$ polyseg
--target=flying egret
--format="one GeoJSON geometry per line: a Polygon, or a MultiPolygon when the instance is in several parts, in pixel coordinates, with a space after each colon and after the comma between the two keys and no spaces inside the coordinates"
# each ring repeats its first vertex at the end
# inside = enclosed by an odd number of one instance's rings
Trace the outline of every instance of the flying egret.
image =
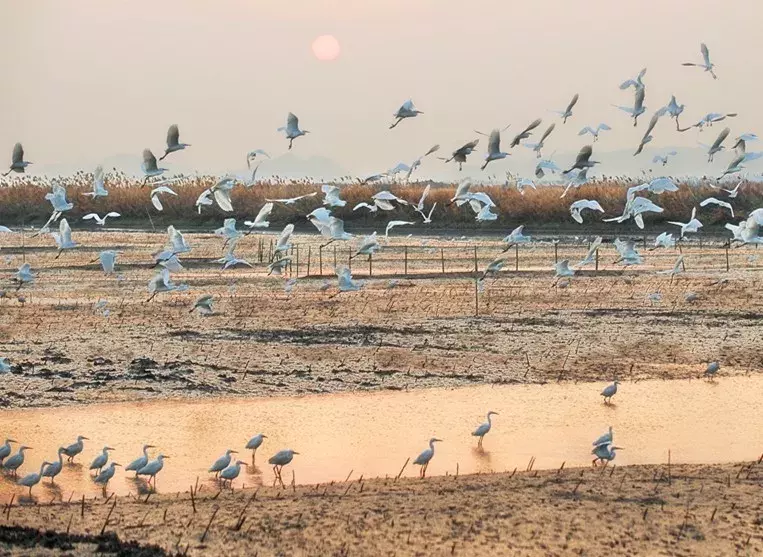
{"type": "Polygon", "coordinates": [[[576,93],[568,104],[564,110],[554,110],[554,112],[560,115],[563,120],[563,124],[566,124],[567,119],[572,116],[572,110],[574,106],[575,106],[579,99],[579,94],[576,93]]]}
{"type": "Polygon", "coordinates": [[[189,313],[191,313],[198,308],[200,314],[205,315],[209,315],[213,313],[213,307],[214,295],[207,294],[199,297],[195,302],[189,313]]]}
{"type": "Polygon", "coordinates": [[[692,232],[696,232],[703,226],[701,222],[696,218],[696,207],[693,207],[690,221],[686,223],[679,222],[675,221],[668,221],[668,224],[672,224],[681,227],[681,234],[680,236],[682,240],[686,233],[692,232]]]}
{"type": "Polygon", "coordinates": [[[634,104],[633,107],[614,105],[617,108],[629,114],[634,119],[634,127],[637,126],[638,117],[646,112],[646,106],[644,106],[645,92],[645,86],[635,88],[634,104]]]}
{"type": "Polygon", "coordinates": [[[586,144],[579,152],[573,165],[563,173],[567,174],[576,169],[582,170],[592,168],[601,162],[589,160],[592,155],[592,146],[586,144]]]}
{"type": "Polygon", "coordinates": [[[24,284],[28,284],[33,282],[36,276],[31,270],[31,266],[29,263],[25,263],[20,266],[12,279],[13,281],[18,283],[17,290],[21,288],[24,284]]]}
{"type": "Polygon", "coordinates": [[[492,423],[491,422],[491,417],[494,415],[498,415],[498,413],[490,410],[487,414],[487,421],[479,426],[477,428],[471,435],[475,436],[479,438],[477,446],[481,448],[483,443],[484,436],[491,430],[492,423]]]}
{"type": "Polygon", "coordinates": [[[148,283],[148,291],[150,296],[146,302],[150,302],[159,293],[177,291],[184,291],[188,290],[188,284],[176,284],[171,281],[170,276],[170,270],[166,268],[162,268],[148,283]]]}
{"type": "Polygon", "coordinates": [[[728,175],[740,172],[745,168],[744,163],[755,160],[763,157],[763,152],[746,152],[746,141],[740,138],[735,145],[735,157],[731,161],[726,169],[719,178],[719,180],[728,175]]]}
{"type": "Polygon", "coordinates": [[[617,251],[619,256],[615,263],[621,263],[625,266],[643,264],[643,257],[637,252],[635,241],[629,239],[627,240],[623,240],[616,238],[613,243],[613,244],[617,251]]]}
{"type": "Polygon", "coordinates": [[[166,140],[167,147],[163,156],[158,160],[162,160],[171,153],[181,150],[192,145],[179,142],[179,129],[177,125],[173,124],[168,129],[166,140]]]}
{"type": "Polygon", "coordinates": [[[215,185],[210,188],[212,194],[220,209],[226,212],[232,212],[233,210],[232,204],[230,196],[235,184],[235,179],[229,176],[225,176],[218,181],[215,185]]]}
{"type": "Polygon", "coordinates": [[[290,240],[294,230],[294,224],[287,224],[284,228],[278,238],[274,248],[274,257],[277,255],[286,254],[291,249],[292,245],[290,240]]]}
{"type": "Polygon", "coordinates": [[[525,225],[520,225],[511,231],[511,233],[503,238],[501,241],[509,245],[503,250],[506,251],[511,247],[516,244],[523,243],[527,243],[531,241],[531,237],[523,235],[523,232],[525,225]]]}
{"type": "MultiPolygon", "coordinates": [[[[11,454],[12,450],[10,443],[16,443],[17,441],[9,438],[5,440],[4,444],[0,446],[0,466],[6,457],[7,458],[11,454]]],[[[5,358],[2,359],[5,360],[5,358]]]]}
{"type": "Polygon", "coordinates": [[[319,231],[323,237],[329,241],[319,247],[323,248],[337,240],[344,241],[352,239],[354,235],[344,230],[344,220],[331,216],[325,222],[314,217],[309,219],[319,231]]]}
{"type": "Polygon", "coordinates": [[[727,209],[731,212],[731,217],[734,218],[734,212],[733,208],[730,203],[723,201],[717,199],[713,197],[710,197],[700,202],[700,207],[704,207],[710,204],[713,204],[727,209]]]}
{"type": "Polygon", "coordinates": [[[212,472],[215,473],[215,477],[218,477],[219,473],[230,465],[232,459],[231,454],[236,454],[239,452],[231,449],[227,449],[224,455],[220,457],[216,460],[214,462],[208,470],[208,472],[212,472]]]}
{"type": "Polygon", "coordinates": [[[613,442],[613,430],[612,426],[609,426],[608,432],[602,435],[593,442],[592,444],[594,447],[599,445],[611,443],[613,442]]]}
{"type": "Polygon", "coordinates": [[[100,262],[103,271],[106,275],[110,275],[114,273],[115,265],[117,257],[117,252],[114,250],[105,250],[99,253],[98,261],[100,262]]]}
{"type": "Polygon", "coordinates": [[[375,230],[371,235],[364,237],[361,241],[356,252],[352,257],[356,257],[360,255],[371,255],[375,253],[381,249],[381,246],[378,242],[377,237],[377,233],[375,230]]]}
{"type": "Polygon", "coordinates": [[[278,452],[268,460],[269,464],[273,465],[274,474],[276,480],[280,481],[280,482],[283,487],[283,483],[281,475],[282,468],[292,462],[294,455],[298,455],[299,453],[290,449],[286,449],[278,452]]]}
{"type": "Polygon", "coordinates": [[[736,113],[708,113],[700,119],[697,123],[684,128],[679,127],[677,131],[681,132],[685,132],[693,128],[697,128],[701,131],[703,131],[704,127],[712,127],[713,124],[724,120],[728,118],[733,118],[739,115],[736,113]]]}
{"type": "Polygon", "coordinates": [[[578,136],[582,136],[586,134],[590,134],[593,138],[593,142],[598,142],[600,131],[610,131],[611,127],[605,123],[599,123],[597,127],[593,128],[589,126],[584,127],[578,132],[578,136]]]}
{"type": "Polygon", "coordinates": [[[651,142],[653,140],[653,136],[651,134],[655,127],[658,122],[661,115],[659,111],[656,111],[653,115],[636,151],[634,152],[633,156],[639,155],[643,150],[646,144],[651,142]]]}
{"type": "Polygon", "coordinates": [[[137,476],[138,471],[147,465],[149,461],[148,452],[148,448],[155,448],[154,446],[149,444],[144,444],[142,451],[142,455],[131,462],[125,467],[125,471],[135,471],[137,476]]]}
{"type": "Polygon", "coordinates": [[[441,145],[437,144],[432,147],[423,155],[414,160],[411,164],[407,170],[406,175],[406,182],[409,181],[412,174],[417,168],[421,166],[423,160],[431,154],[432,154],[440,150],[440,146],[441,145]]]}
{"type": "Polygon", "coordinates": [[[353,281],[352,278],[350,269],[345,266],[340,266],[336,268],[336,273],[338,281],[338,287],[340,292],[358,291],[363,287],[364,283],[363,281],[353,281]]]}
{"type": "Polygon", "coordinates": [[[573,219],[580,224],[583,224],[582,210],[592,210],[604,213],[604,210],[601,206],[598,201],[594,200],[583,199],[573,202],[570,206],[570,214],[573,219]]]}
{"type": "Polygon", "coordinates": [[[717,361],[709,362],[704,373],[704,377],[712,380],[716,375],[720,368],[720,363],[717,361]]]}
{"type": "Polygon", "coordinates": [[[403,119],[415,117],[424,113],[414,107],[413,101],[409,99],[403,103],[393,115],[396,120],[389,126],[389,129],[395,128],[403,119]]]}
{"type": "Polygon", "coordinates": [[[399,197],[387,190],[383,190],[373,195],[372,198],[375,202],[380,201],[384,201],[391,202],[393,201],[405,206],[410,205],[409,202],[399,197]]]}
{"type": "Polygon", "coordinates": [[[235,463],[227,467],[220,472],[219,476],[222,481],[222,486],[225,487],[225,482],[228,482],[229,486],[232,486],[232,481],[238,477],[240,473],[240,467],[243,463],[243,465],[248,466],[246,462],[240,460],[236,460],[235,463]]]}
{"type": "Polygon", "coordinates": [[[66,454],[68,462],[73,462],[73,459],[83,451],[84,447],[83,440],[90,440],[86,437],[81,435],[77,437],[76,442],[64,448],[64,454],[66,454]]]}
{"type": "Polygon", "coordinates": [[[674,248],[676,243],[675,239],[672,234],[667,232],[663,232],[655,238],[654,247],[651,249],[655,249],[659,247],[670,248],[674,248]]]}
{"type": "Polygon", "coordinates": [[[339,198],[340,191],[339,187],[327,184],[321,185],[321,190],[324,195],[323,205],[330,207],[344,207],[347,202],[339,198]]]}
{"type": "Polygon", "coordinates": [[[311,193],[291,198],[271,199],[265,199],[266,202],[277,202],[282,203],[285,205],[293,205],[297,202],[303,199],[316,196],[318,192],[313,192],[311,193]]]}
{"type": "Polygon", "coordinates": [[[493,261],[489,263],[482,275],[479,279],[479,281],[483,281],[488,275],[494,275],[498,273],[503,267],[507,261],[507,258],[497,257],[493,261]]]}
{"type": "Polygon", "coordinates": [[[462,164],[466,162],[467,156],[471,154],[476,148],[479,142],[478,138],[463,145],[451,153],[451,158],[441,158],[447,163],[453,161],[457,162],[459,166],[459,171],[463,170],[462,169],[462,164]]]}
{"type": "Polygon", "coordinates": [[[412,464],[421,466],[420,472],[420,476],[422,479],[425,478],[427,468],[429,463],[434,455],[434,442],[442,442],[442,440],[437,438],[431,438],[429,442],[429,448],[420,453],[412,464]]]}
{"type": "Polygon", "coordinates": [[[604,397],[604,404],[611,404],[611,400],[613,396],[617,393],[619,382],[618,380],[614,380],[612,384],[604,388],[600,395],[604,397]]]}
{"type": "Polygon", "coordinates": [[[483,171],[491,161],[498,160],[506,158],[509,154],[500,150],[500,129],[494,129],[490,134],[489,138],[487,155],[485,157],[485,161],[481,167],[483,171]]]}
{"type": "Polygon", "coordinates": [[[575,275],[575,271],[569,267],[569,260],[565,259],[556,263],[554,266],[556,280],[554,284],[558,283],[561,278],[567,277],[571,277],[575,275]]]}
{"type": "Polygon", "coordinates": [[[594,262],[596,258],[596,254],[599,248],[603,241],[603,238],[599,236],[600,237],[596,237],[590,245],[585,258],[576,265],[578,267],[583,267],[594,262]]]}
{"type": "Polygon", "coordinates": [[[53,237],[58,248],[58,253],[54,259],[58,259],[64,250],[73,249],[79,245],[71,239],[71,229],[66,218],[60,220],[59,228],[59,232],[55,232],[51,234],[53,237]]]}
{"type": "Polygon", "coordinates": [[[735,188],[731,190],[727,189],[722,190],[726,192],[730,195],[727,196],[732,199],[735,199],[738,195],[740,188],[744,181],[740,181],[735,187],[735,188]]]}
{"type": "Polygon", "coordinates": [[[157,160],[155,156],[150,149],[147,148],[143,150],[143,161],[141,167],[145,177],[143,182],[144,186],[147,183],[148,179],[162,175],[162,174],[169,169],[158,167],[157,160]]]}
{"type": "Polygon", "coordinates": [[[93,190],[90,192],[84,192],[83,195],[88,196],[92,196],[94,199],[98,197],[104,197],[108,196],[108,192],[105,188],[104,183],[104,173],[102,165],[98,165],[95,170],[93,176],[93,190]]]}
{"type": "Polygon", "coordinates": [[[717,76],[714,71],[715,64],[710,61],[709,51],[705,43],[701,43],[700,47],[703,59],[703,63],[685,62],[681,64],[684,66],[690,66],[703,68],[705,72],[708,72],[712,75],[713,79],[717,79],[717,76]]]}
{"type": "Polygon", "coordinates": [[[291,262],[293,258],[289,257],[281,257],[280,259],[276,259],[269,264],[267,268],[268,272],[268,275],[274,274],[280,275],[284,272],[291,262]]]}
{"type": "Polygon", "coordinates": [[[42,477],[43,468],[51,463],[44,461],[41,465],[38,473],[31,473],[18,480],[18,484],[29,488],[29,496],[31,497],[32,493],[31,492],[33,486],[37,485],[40,481],[42,477]]]}
{"type": "Polygon", "coordinates": [[[592,451],[592,453],[596,458],[593,459],[593,465],[596,466],[599,461],[605,466],[616,457],[616,450],[623,450],[623,447],[619,447],[615,446],[611,443],[605,443],[595,447],[592,451]]]}
{"type": "Polygon", "coordinates": [[[207,188],[199,195],[195,203],[195,207],[196,207],[199,215],[202,211],[202,207],[210,206],[213,205],[212,194],[211,188],[207,188]]]}
{"type": "Polygon", "coordinates": [[[730,128],[726,127],[719,134],[712,145],[708,147],[708,152],[707,150],[708,158],[708,162],[712,162],[715,154],[721,151],[726,148],[722,144],[728,136],[730,132],[730,128]]]}
{"type": "Polygon", "coordinates": [[[622,91],[632,87],[637,90],[645,87],[643,80],[644,75],[646,74],[647,68],[643,68],[639,73],[636,78],[627,80],[622,83],[619,87],[622,91]]]}
{"type": "Polygon", "coordinates": [[[96,224],[103,226],[105,225],[108,218],[117,218],[121,216],[121,214],[116,212],[112,212],[106,213],[102,218],[96,213],[90,213],[83,216],[81,220],[95,220],[96,224]]]}
{"type": "Polygon", "coordinates": [[[674,277],[679,274],[683,272],[684,266],[684,255],[679,255],[674,264],[672,268],[667,270],[658,271],[658,274],[665,275],[670,275],[671,279],[671,284],[674,277]]]}
{"type": "Polygon", "coordinates": [[[176,196],[179,195],[170,188],[166,186],[161,186],[153,189],[150,193],[150,199],[153,206],[159,211],[163,211],[163,205],[160,199],[160,194],[168,194],[176,196]]]}
{"type": "MultiPolygon", "coordinates": [[[[52,186],[52,192],[45,195],[45,199],[51,203],[54,213],[61,213],[70,210],[74,207],[73,203],[67,201],[66,196],[66,191],[64,187],[54,182],[52,186]]],[[[57,217],[51,220],[57,220],[57,217]]]]}
{"type": "Polygon", "coordinates": [[[164,463],[163,461],[169,457],[160,453],[154,460],[150,461],[142,468],[137,471],[136,476],[149,476],[149,485],[153,478],[154,490],[156,487],[156,476],[163,468],[164,463]]]}
{"type": "Polygon", "coordinates": [[[536,178],[540,180],[545,176],[546,171],[550,171],[553,175],[554,173],[561,172],[561,168],[557,165],[552,160],[548,159],[542,159],[536,164],[535,173],[536,178]]]}
{"type": "Polygon", "coordinates": [[[23,147],[21,143],[16,143],[13,150],[12,155],[12,161],[8,171],[3,174],[3,178],[13,172],[20,173],[24,173],[27,166],[33,163],[24,160],[24,152],[23,147]]]}
{"type": "Polygon", "coordinates": [[[243,232],[236,230],[236,218],[226,218],[223,223],[223,226],[214,231],[215,235],[225,238],[225,242],[224,246],[228,244],[229,242],[237,240],[243,236],[243,232]]]}
{"type": "Polygon", "coordinates": [[[238,242],[238,238],[228,243],[228,248],[222,258],[215,260],[216,263],[223,265],[222,270],[239,265],[244,265],[253,268],[252,264],[245,260],[237,257],[233,254],[238,242]]]}
{"type": "Polygon", "coordinates": [[[95,457],[91,464],[89,468],[91,470],[97,470],[99,473],[106,464],[109,457],[108,450],[115,450],[108,446],[104,446],[101,454],[95,457]]]}
{"type": "Polygon", "coordinates": [[[536,128],[542,123],[542,119],[536,119],[531,123],[523,130],[519,134],[515,135],[510,144],[510,149],[520,144],[521,140],[527,139],[531,136],[531,132],[536,128]]]}
{"type": "Polygon", "coordinates": [[[658,111],[662,114],[668,114],[671,118],[676,120],[676,129],[680,131],[679,118],[686,106],[682,104],[678,104],[675,95],[672,95],[668,104],[662,108],[658,111]]]}
{"type": "Polygon", "coordinates": [[[307,134],[310,133],[309,130],[300,130],[298,117],[290,111],[287,116],[287,122],[285,127],[279,127],[277,131],[285,133],[285,137],[289,140],[289,144],[288,149],[291,150],[294,139],[307,134]]]}
{"type": "Polygon", "coordinates": [[[112,461],[106,468],[100,471],[93,481],[97,484],[102,485],[105,491],[107,485],[109,481],[114,475],[116,466],[122,466],[119,463],[112,461]]]}
{"type": "Polygon", "coordinates": [[[9,471],[15,476],[17,475],[17,471],[19,467],[23,464],[24,460],[24,450],[30,450],[33,448],[23,445],[18,448],[18,452],[4,460],[2,465],[4,470],[9,471]]]}
{"type": "Polygon", "coordinates": [[[405,225],[410,225],[417,224],[413,221],[392,220],[387,223],[385,230],[385,238],[387,238],[390,231],[395,227],[405,225]]]}
{"type": "Polygon", "coordinates": [[[677,155],[677,151],[672,150],[662,155],[655,155],[652,160],[652,163],[655,164],[659,163],[663,166],[666,166],[668,162],[670,157],[677,155]]]}
{"type": "Polygon", "coordinates": [[[268,228],[270,223],[267,219],[268,219],[273,209],[274,205],[272,202],[268,202],[262,207],[253,221],[245,221],[244,224],[251,230],[255,228],[268,228]]]}
{"type": "MultiPolygon", "coordinates": [[[[644,226],[643,213],[650,212],[662,213],[664,209],[660,207],[647,198],[643,197],[635,197],[635,192],[632,192],[627,199],[622,215],[615,217],[603,219],[603,222],[616,222],[621,223],[633,218],[639,228],[643,230],[644,226]]],[[[645,186],[648,190],[648,184],[642,184],[645,186]]]]}
{"type": "Polygon", "coordinates": [[[542,150],[545,145],[545,141],[555,128],[555,123],[552,123],[544,132],[540,139],[537,143],[525,143],[524,146],[533,150],[536,154],[536,158],[542,158],[542,150]]]}
{"type": "Polygon", "coordinates": [[[251,162],[255,160],[258,155],[266,157],[269,159],[271,158],[269,154],[265,151],[261,149],[256,149],[247,153],[246,159],[248,168],[251,169],[251,162]]]}
{"type": "Polygon", "coordinates": [[[259,433],[250,439],[244,448],[252,450],[252,461],[254,464],[257,449],[262,445],[263,441],[267,436],[261,433],[259,433]]]}
{"type": "Polygon", "coordinates": [[[42,477],[51,477],[51,484],[55,483],[55,477],[60,474],[63,468],[63,460],[64,448],[60,447],[57,452],[58,460],[51,463],[42,471],[42,477]]]}

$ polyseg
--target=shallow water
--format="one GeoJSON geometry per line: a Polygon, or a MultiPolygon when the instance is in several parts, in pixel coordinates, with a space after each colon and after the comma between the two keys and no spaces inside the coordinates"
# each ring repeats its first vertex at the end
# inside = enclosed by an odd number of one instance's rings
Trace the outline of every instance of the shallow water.
{"type": "MultiPolygon", "coordinates": [[[[757,459],[763,447],[763,432],[759,410],[763,395],[763,377],[736,377],[716,381],[649,381],[622,384],[612,406],[603,405],[599,393],[605,385],[589,384],[487,386],[449,390],[322,395],[297,398],[225,399],[188,402],[165,401],[0,412],[0,436],[14,438],[32,447],[20,475],[39,470],[42,458],[53,459],[58,446],[72,443],[79,433],[90,438],[76,465],[67,465],[53,486],[34,487],[33,494],[39,501],[101,494],[88,475],[88,465],[106,443],[115,448],[113,459],[125,465],[138,456],[144,443],[153,444],[170,457],[158,478],[157,492],[187,491],[199,476],[204,489],[217,490],[206,469],[228,448],[241,450],[240,459],[251,463],[251,454],[243,448],[249,438],[260,431],[269,436],[256,455],[256,466],[243,470],[233,487],[272,484],[273,476],[266,459],[282,448],[292,448],[300,453],[284,471],[284,480],[290,482],[294,471],[297,484],[343,481],[352,470],[352,478],[396,476],[408,456],[413,460],[433,436],[442,438],[427,473],[431,475],[460,473],[523,470],[532,456],[536,457],[535,469],[591,465],[591,441],[613,425],[617,444],[625,448],[614,461],[619,465],[665,463],[669,448],[674,463],[714,463],[757,459]],[[487,410],[499,412],[480,452],[471,433],[484,420],[487,410]]],[[[118,469],[107,490],[121,495],[145,489],[145,483],[118,469]]],[[[6,474],[0,476],[0,502],[27,494],[6,474]]],[[[418,467],[408,464],[403,475],[416,476],[418,467]]]]}

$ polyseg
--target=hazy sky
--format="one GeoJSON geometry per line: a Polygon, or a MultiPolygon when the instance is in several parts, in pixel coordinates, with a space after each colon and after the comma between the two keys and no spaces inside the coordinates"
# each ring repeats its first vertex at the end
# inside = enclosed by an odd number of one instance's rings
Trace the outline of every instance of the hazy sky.
{"type": "MultiPolygon", "coordinates": [[[[448,152],[474,137],[473,128],[485,130],[511,123],[509,133],[538,117],[544,118],[543,129],[556,117],[548,110],[563,108],[576,91],[581,96],[573,118],[547,141],[548,151],[575,152],[585,141],[576,134],[585,125],[605,122],[615,128],[596,145],[598,157],[606,162],[605,151],[635,148],[652,111],[667,102],[672,92],[687,106],[682,123],[690,124],[709,111],[737,111],[741,116],[732,122],[732,134],[763,131],[758,25],[763,19],[763,1],[744,0],[731,3],[714,0],[531,0],[214,0],[0,0],[2,76],[0,126],[0,159],[4,167],[15,141],[22,141],[36,169],[92,165],[118,155],[135,155],[130,171],[137,170],[144,146],[162,152],[167,125],[177,123],[190,149],[167,158],[169,168],[216,173],[241,170],[247,150],[261,147],[276,155],[285,152],[287,141],[275,131],[291,110],[312,133],[295,141],[294,154],[303,157],[326,156],[354,174],[377,172],[416,157],[437,142],[448,152]],[[637,130],[612,104],[632,104],[633,93],[619,91],[618,84],[647,66],[647,115],[637,130]],[[311,53],[311,41],[321,34],[334,34],[343,49],[338,60],[321,63],[311,53]],[[392,113],[409,96],[425,114],[388,131],[392,113]],[[699,69],[680,67],[682,61],[699,61],[701,41],[707,42],[719,76],[717,82],[699,69]]],[[[653,147],[695,146],[698,139],[709,143],[711,132],[677,134],[666,119],[659,124],[653,147]]],[[[534,161],[527,149],[515,149],[511,160],[494,164],[493,173],[531,168],[534,161]]],[[[444,165],[435,159],[422,168],[422,174],[440,174],[444,165]]],[[[469,167],[478,168],[486,140],[469,167]]],[[[642,157],[646,167],[655,151],[649,149],[642,157]]]]}

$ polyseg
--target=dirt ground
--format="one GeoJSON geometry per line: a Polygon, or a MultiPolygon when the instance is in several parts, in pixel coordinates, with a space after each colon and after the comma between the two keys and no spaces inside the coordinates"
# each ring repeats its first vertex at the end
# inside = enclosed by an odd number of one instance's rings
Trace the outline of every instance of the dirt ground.
{"type": "MultiPolygon", "coordinates": [[[[626,269],[614,264],[613,247],[602,248],[598,273],[589,265],[561,287],[554,286],[553,257],[582,260],[588,244],[521,246],[518,272],[513,270],[515,253],[509,252],[504,272],[479,284],[474,281],[472,248],[454,239],[413,240],[396,237],[373,264],[373,277],[365,277],[367,262],[353,264],[357,278],[367,280],[362,291],[337,293],[331,247],[325,249],[324,277],[306,277],[305,249],[311,250],[312,275],[316,274],[317,237],[296,237],[303,249],[297,281],[291,292],[285,292],[286,277],[266,276],[266,262],[259,263],[260,236],[242,239],[238,255],[254,262],[254,267],[222,271],[212,260],[222,255],[222,240],[209,234],[187,234],[194,251],[181,257],[185,270],[173,274],[173,281],[190,284],[189,292],[160,294],[148,304],[147,282],[156,273],[149,254],[166,244],[165,234],[74,231],[80,247],[57,258],[50,237],[20,240],[20,235],[5,235],[0,250],[0,290],[0,357],[8,357],[13,369],[0,386],[0,407],[23,407],[178,397],[299,395],[353,390],[404,389],[521,382],[638,380],[644,378],[683,378],[701,375],[708,361],[720,360],[723,374],[745,374],[763,369],[763,356],[757,348],[763,304],[760,294],[761,264],[753,247],[731,251],[731,272],[725,272],[725,252],[720,246],[685,245],[686,273],[672,277],[656,272],[670,268],[678,252],[646,252],[647,264],[626,269]],[[120,249],[116,276],[105,276],[93,259],[104,248],[120,249]],[[24,260],[38,273],[36,281],[16,292],[8,279],[24,260]],[[206,317],[189,312],[195,298],[206,293],[215,295],[214,314],[206,317]],[[417,244],[407,252],[410,278],[403,277],[400,256],[405,242],[417,244]],[[440,271],[443,252],[447,260],[445,275],[440,271]],[[688,293],[696,293],[696,301],[685,300],[688,293]],[[106,301],[105,308],[95,309],[97,301],[106,301]]],[[[495,239],[479,244],[478,267],[481,271],[502,249],[495,239]]],[[[263,237],[264,260],[272,236],[263,237]]],[[[338,253],[351,249],[344,243],[338,253]]]]}
{"type": "MultiPolygon", "coordinates": [[[[200,489],[191,500],[190,490],[178,495],[92,500],[9,508],[0,516],[0,548],[13,554],[42,555],[39,546],[21,545],[19,533],[11,528],[20,526],[52,530],[46,539],[66,540],[65,534],[80,536],[69,554],[89,554],[101,531],[116,535],[121,543],[153,544],[170,554],[205,555],[588,555],[751,555],[763,552],[763,507],[760,496],[763,469],[758,462],[729,465],[633,466],[549,471],[400,480],[352,478],[346,482],[325,485],[216,492],[200,489]]],[[[147,555],[156,555],[156,548],[147,548],[147,555]]],[[[48,554],[59,554],[53,546],[48,554]]]]}

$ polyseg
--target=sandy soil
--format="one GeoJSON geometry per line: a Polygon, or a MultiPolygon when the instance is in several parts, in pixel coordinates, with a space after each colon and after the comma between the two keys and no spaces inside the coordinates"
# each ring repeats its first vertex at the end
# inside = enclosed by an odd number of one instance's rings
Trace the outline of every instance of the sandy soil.
{"type": "MultiPolygon", "coordinates": [[[[497,280],[488,278],[478,293],[472,276],[473,249],[452,240],[434,240],[409,252],[409,272],[427,279],[407,279],[400,275],[400,238],[373,264],[374,275],[359,292],[337,294],[335,279],[327,274],[333,262],[326,252],[325,278],[306,278],[305,246],[311,246],[314,275],[317,238],[297,238],[303,247],[299,278],[291,294],[284,291],[285,277],[269,277],[258,259],[259,237],[244,238],[239,253],[255,262],[255,268],[222,271],[211,261],[221,255],[222,240],[211,235],[187,235],[195,251],[181,258],[187,268],[172,279],[190,284],[190,292],[161,295],[148,304],[146,286],[154,271],[149,254],[166,243],[164,234],[74,232],[82,246],[56,259],[50,238],[26,239],[23,251],[17,234],[3,246],[0,276],[8,277],[25,258],[39,274],[35,284],[22,288],[23,304],[9,287],[0,302],[0,356],[9,357],[14,369],[0,387],[0,405],[10,407],[57,405],[172,397],[297,395],[351,390],[400,389],[520,382],[637,380],[643,378],[682,378],[701,375],[708,360],[721,360],[724,374],[754,373],[763,368],[763,357],[756,348],[763,307],[759,283],[761,265],[753,248],[732,250],[732,271],[726,274],[724,249],[693,244],[685,246],[687,272],[672,279],[655,271],[671,267],[676,253],[647,254],[647,265],[625,270],[615,265],[611,247],[602,252],[599,272],[585,270],[564,289],[553,287],[554,246],[546,244],[520,249],[520,272],[504,271],[497,280]],[[118,278],[105,276],[92,261],[101,249],[115,247],[123,251],[117,266],[118,278]],[[188,311],[196,298],[204,292],[216,295],[215,313],[207,318],[188,311]],[[440,248],[448,249],[447,275],[440,272],[440,248]],[[107,301],[108,316],[92,308],[99,299],[107,301]],[[684,300],[689,291],[699,295],[695,303],[684,300]],[[659,292],[660,302],[647,298],[659,292]]],[[[500,250],[500,243],[484,241],[480,246],[478,266],[481,270],[500,250]]],[[[558,246],[558,258],[582,259],[587,245],[558,246]]],[[[355,263],[355,271],[361,279],[368,263],[355,263]]]]}
{"type": "MultiPolygon", "coordinates": [[[[758,462],[731,465],[614,467],[555,471],[413,479],[350,479],[348,483],[290,488],[271,487],[223,493],[199,490],[191,502],[190,491],[176,496],[151,496],[148,501],[130,498],[87,500],[60,504],[13,507],[0,518],[0,548],[14,553],[39,554],[7,541],[5,526],[24,526],[97,537],[103,528],[124,542],[154,543],[168,552],[184,554],[275,555],[748,555],[763,552],[760,493],[763,469],[758,462]]],[[[78,552],[86,555],[88,545],[78,552]]]]}

